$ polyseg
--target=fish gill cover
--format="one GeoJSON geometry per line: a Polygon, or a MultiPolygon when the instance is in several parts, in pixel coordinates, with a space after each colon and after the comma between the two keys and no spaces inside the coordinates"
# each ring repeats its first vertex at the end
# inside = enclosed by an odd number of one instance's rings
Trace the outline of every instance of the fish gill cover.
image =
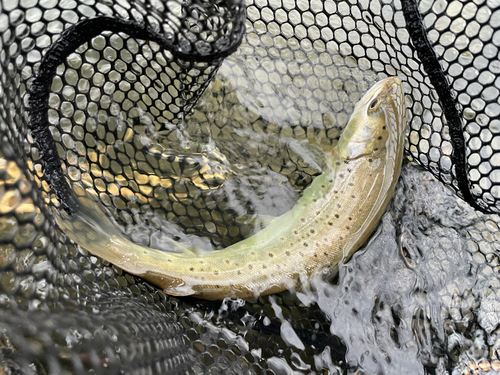
{"type": "Polygon", "coordinates": [[[0,4],[0,362],[5,373],[284,373],[356,373],[424,373],[498,370],[500,305],[498,213],[500,209],[500,58],[500,3],[496,1],[278,1],[141,1],[3,0],[0,4]],[[175,298],[92,255],[65,237],[56,224],[55,216],[70,210],[73,193],[91,196],[134,242],[160,249],[164,236],[220,249],[246,237],[266,222],[264,215],[277,216],[291,208],[302,191],[322,169],[322,158],[308,143],[334,146],[355,104],[375,81],[395,74],[403,81],[408,105],[407,161],[396,195],[373,240],[341,268],[334,281],[314,280],[314,288],[244,301],[204,302],[188,298],[175,298]]]}

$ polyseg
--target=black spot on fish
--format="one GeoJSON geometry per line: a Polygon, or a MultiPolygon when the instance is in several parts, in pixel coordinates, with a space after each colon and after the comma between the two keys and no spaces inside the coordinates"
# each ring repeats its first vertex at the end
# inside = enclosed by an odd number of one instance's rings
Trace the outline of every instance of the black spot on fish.
{"type": "Polygon", "coordinates": [[[313,202],[316,202],[316,199],[313,199],[313,202]]]}
{"type": "Polygon", "coordinates": [[[298,231],[296,230],[295,229],[294,234],[298,234],[298,231]]]}
{"type": "Polygon", "coordinates": [[[253,252],[250,253],[253,255],[255,255],[255,253],[253,252]]]}
{"type": "Polygon", "coordinates": [[[306,248],[308,245],[308,243],[304,242],[303,244],[306,248]]]}
{"type": "Polygon", "coordinates": [[[266,269],[268,267],[265,265],[263,265],[263,269],[266,269]]]}
{"type": "Polygon", "coordinates": [[[269,253],[269,257],[273,258],[271,257],[275,256],[271,253],[269,253]]]}
{"type": "Polygon", "coordinates": [[[216,288],[219,289],[220,289],[220,286],[219,285],[215,285],[216,288]]]}
{"type": "Polygon", "coordinates": [[[305,255],[301,252],[299,252],[300,257],[301,256],[303,256],[305,255]]]}
{"type": "Polygon", "coordinates": [[[319,215],[320,213],[320,211],[318,211],[317,210],[316,215],[319,215]]]}
{"type": "Polygon", "coordinates": [[[290,252],[288,251],[284,254],[286,254],[286,256],[290,256],[290,252]]]}
{"type": "Polygon", "coordinates": [[[168,262],[172,262],[172,260],[170,259],[168,259],[168,262]]]}
{"type": "Polygon", "coordinates": [[[323,253],[325,254],[323,255],[328,256],[328,253],[326,252],[323,253]]]}
{"type": "Polygon", "coordinates": [[[214,274],[217,275],[220,273],[218,271],[214,271],[214,274]]]}
{"type": "Polygon", "coordinates": [[[350,168],[348,168],[348,172],[351,173],[352,171],[352,169],[350,168]]]}
{"type": "Polygon", "coordinates": [[[339,176],[340,178],[344,178],[344,174],[340,174],[339,176]]]}
{"type": "Polygon", "coordinates": [[[230,261],[228,260],[225,261],[227,262],[225,263],[230,264],[230,261]]]}
{"type": "Polygon", "coordinates": [[[376,139],[381,140],[382,140],[382,136],[380,136],[376,139]]]}
{"type": "Polygon", "coordinates": [[[333,226],[333,222],[328,222],[328,225],[333,226]]]}
{"type": "Polygon", "coordinates": [[[339,166],[340,164],[340,162],[336,162],[336,165],[339,166]]]}
{"type": "Polygon", "coordinates": [[[355,195],[351,195],[352,198],[355,198],[355,195]]]}
{"type": "Polygon", "coordinates": [[[347,228],[345,229],[350,230],[350,227],[348,226],[345,227],[347,228]]]}
{"type": "Polygon", "coordinates": [[[253,265],[249,265],[248,267],[250,270],[253,269],[253,265]]]}
{"type": "Polygon", "coordinates": [[[336,207],[341,208],[341,205],[339,204],[336,205],[338,206],[336,207]]]}
{"type": "Polygon", "coordinates": [[[372,159],[368,159],[368,162],[372,162],[373,160],[372,159]]]}
{"type": "Polygon", "coordinates": [[[328,242],[328,238],[324,238],[324,241],[327,242],[328,242]]]}
{"type": "Polygon", "coordinates": [[[315,232],[313,228],[312,230],[311,228],[310,233],[314,234],[315,232]]]}
{"type": "Polygon", "coordinates": [[[325,188],[325,185],[321,185],[322,188],[325,188]]]}
{"type": "Polygon", "coordinates": [[[303,222],[305,222],[305,218],[303,218],[299,219],[303,222]]]}
{"type": "Polygon", "coordinates": [[[241,275],[241,271],[239,269],[237,272],[238,275],[241,275]]]}
{"type": "Polygon", "coordinates": [[[349,161],[347,160],[344,161],[345,164],[349,164],[349,161]]]}
{"type": "Polygon", "coordinates": [[[353,219],[351,217],[347,217],[349,218],[347,219],[351,221],[353,219]]]}
{"type": "Polygon", "coordinates": [[[319,247],[320,245],[320,243],[316,243],[316,247],[319,247]]]}
{"type": "Polygon", "coordinates": [[[381,129],[385,130],[386,128],[386,126],[382,126],[384,127],[381,129]]]}
{"type": "Polygon", "coordinates": [[[194,271],[194,268],[192,267],[191,266],[190,271],[194,271]]]}
{"type": "Polygon", "coordinates": [[[316,258],[317,258],[317,254],[315,252],[313,256],[316,258]]]}
{"type": "Polygon", "coordinates": [[[334,190],[333,193],[336,194],[338,193],[338,190],[334,190]]]}
{"type": "Polygon", "coordinates": [[[339,215],[337,214],[335,214],[335,218],[339,218],[339,215]]]}
{"type": "Polygon", "coordinates": [[[339,240],[343,240],[343,236],[338,237],[341,239],[339,240]]]}

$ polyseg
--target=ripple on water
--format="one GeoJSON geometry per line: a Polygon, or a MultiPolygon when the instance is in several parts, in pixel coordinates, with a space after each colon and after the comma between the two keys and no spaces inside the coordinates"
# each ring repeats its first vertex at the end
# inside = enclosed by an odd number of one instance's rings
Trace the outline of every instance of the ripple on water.
{"type": "Polygon", "coordinates": [[[231,327],[235,321],[248,323],[232,331],[248,340],[251,349],[254,342],[261,350],[252,354],[255,361],[265,360],[270,369],[287,373],[328,370],[332,373],[361,370],[369,374],[425,373],[431,369],[462,369],[464,365],[487,356],[489,347],[498,336],[495,330],[500,310],[500,304],[491,286],[495,283],[493,263],[477,255],[490,248],[478,241],[471,245],[471,233],[478,230],[496,241],[488,246],[498,247],[498,239],[488,234],[498,221],[498,217],[477,214],[427,173],[409,165],[404,167],[396,194],[377,231],[365,248],[355,254],[350,261],[340,267],[338,275],[329,283],[319,276],[313,279],[310,285],[296,294],[288,292],[269,297],[263,297],[235,306],[228,313],[219,315],[216,327],[231,327]]]}

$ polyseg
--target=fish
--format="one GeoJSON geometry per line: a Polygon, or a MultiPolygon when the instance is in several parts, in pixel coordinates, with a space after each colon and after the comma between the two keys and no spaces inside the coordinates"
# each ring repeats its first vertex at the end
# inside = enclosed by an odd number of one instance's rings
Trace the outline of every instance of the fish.
{"type": "Polygon", "coordinates": [[[191,296],[211,300],[230,298],[247,298],[276,293],[295,287],[314,274],[333,272],[340,262],[346,262],[368,239],[376,227],[393,194],[401,169],[407,120],[405,97],[401,81],[396,77],[389,77],[374,84],[355,106],[349,121],[344,129],[336,146],[326,151],[326,168],[303,192],[302,196],[291,210],[276,218],[266,227],[257,233],[237,243],[218,251],[202,251],[188,247],[172,240],[172,252],[161,251],[136,244],[126,237],[93,202],[84,202],[74,208],[73,223],[59,217],[58,224],[68,237],[87,250],[128,272],[138,276],[163,289],[165,293],[175,296],[191,296]]]}

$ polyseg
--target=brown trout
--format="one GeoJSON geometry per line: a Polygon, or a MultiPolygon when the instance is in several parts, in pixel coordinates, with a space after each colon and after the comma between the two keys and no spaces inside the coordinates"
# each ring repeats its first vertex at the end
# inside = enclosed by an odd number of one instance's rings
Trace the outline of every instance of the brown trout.
{"type": "Polygon", "coordinates": [[[401,170],[406,122],[406,106],[401,81],[394,76],[376,83],[356,105],[353,113],[336,146],[327,154],[327,168],[304,192],[294,208],[276,219],[258,233],[222,250],[209,252],[191,249],[171,240],[177,252],[164,252],[135,244],[120,232],[107,217],[95,207],[90,208],[84,204],[76,208],[70,226],[67,218],[57,220],[60,226],[69,237],[93,254],[105,259],[126,271],[139,276],[160,287],[168,294],[179,296],[190,295],[206,299],[222,299],[226,297],[245,298],[279,292],[295,286],[299,280],[314,273],[331,269],[347,259],[364,244],[378,223],[392,195],[401,170]]]}

